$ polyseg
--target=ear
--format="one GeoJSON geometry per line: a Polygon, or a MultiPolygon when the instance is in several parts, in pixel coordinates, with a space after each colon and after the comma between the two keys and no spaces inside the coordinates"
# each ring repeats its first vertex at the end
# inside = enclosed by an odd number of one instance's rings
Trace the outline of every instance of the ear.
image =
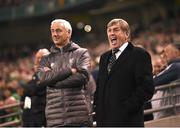
{"type": "Polygon", "coordinates": [[[129,37],[129,33],[127,31],[126,33],[127,39],[129,37]]]}
{"type": "Polygon", "coordinates": [[[68,30],[68,33],[71,34],[71,32],[72,31],[68,30]]]}
{"type": "Polygon", "coordinates": [[[126,31],[125,33],[126,38],[128,41],[129,35],[126,31]]]}
{"type": "Polygon", "coordinates": [[[66,31],[68,32],[68,37],[71,38],[71,34],[72,34],[70,30],[66,31]]]}

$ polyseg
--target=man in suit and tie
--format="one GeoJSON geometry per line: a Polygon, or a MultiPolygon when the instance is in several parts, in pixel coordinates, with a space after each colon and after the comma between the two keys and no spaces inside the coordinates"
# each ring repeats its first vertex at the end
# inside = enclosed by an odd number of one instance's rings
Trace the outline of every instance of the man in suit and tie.
{"type": "Polygon", "coordinates": [[[95,107],[96,117],[97,126],[144,126],[144,121],[143,106],[145,102],[151,99],[154,92],[152,69],[151,58],[148,52],[141,48],[133,46],[130,40],[130,28],[128,24],[125,20],[121,19],[112,19],[107,25],[107,33],[109,44],[111,49],[102,55],[100,59],[98,80],[97,81],[97,89],[95,95],[94,103],[95,107]]]}

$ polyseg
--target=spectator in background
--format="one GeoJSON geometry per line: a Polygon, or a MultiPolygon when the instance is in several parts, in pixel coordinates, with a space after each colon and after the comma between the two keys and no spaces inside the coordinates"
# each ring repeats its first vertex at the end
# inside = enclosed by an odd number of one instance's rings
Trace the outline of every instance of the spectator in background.
{"type": "Polygon", "coordinates": [[[46,90],[45,86],[38,86],[37,83],[39,80],[37,74],[37,70],[39,66],[40,61],[43,56],[45,56],[49,55],[49,51],[46,49],[39,49],[35,56],[34,64],[34,68],[35,72],[33,76],[31,81],[29,81],[27,85],[24,86],[24,96],[22,97],[22,101],[24,101],[24,105],[22,118],[23,122],[23,127],[45,127],[46,125],[45,111],[46,101],[46,90]]]}
{"type": "Polygon", "coordinates": [[[97,58],[99,57],[97,57],[91,60],[91,66],[92,64],[91,68],[92,66],[91,73],[95,81],[97,81],[97,79],[99,68],[99,62],[96,61],[98,61],[97,58]]]}
{"type": "MultiPolygon", "coordinates": [[[[167,67],[162,71],[155,76],[154,79],[155,86],[158,86],[171,83],[172,82],[180,79],[180,44],[175,44],[171,43],[173,44],[168,44],[168,45],[164,47],[163,54],[164,58],[167,62],[167,67]]],[[[179,107],[175,109],[162,110],[164,111],[162,111],[153,113],[154,115],[154,119],[158,119],[164,117],[176,114],[180,112],[180,108],[179,107]]],[[[165,97],[171,94],[172,93],[175,95],[176,94],[180,91],[180,88],[178,87],[176,87],[171,89],[172,92],[171,92],[167,89],[165,90],[161,90],[157,91],[153,97],[153,99],[164,97],[165,97]]],[[[160,108],[160,107],[172,104],[171,99],[170,97],[161,100],[152,102],[153,106],[153,108],[160,108]]],[[[180,96],[175,96],[173,100],[175,104],[176,103],[180,103],[180,96]]]]}
{"type": "MultiPolygon", "coordinates": [[[[4,100],[4,105],[10,105],[18,103],[18,100],[14,99],[16,98],[12,95],[12,91],[11,88],[8,87],[3,90],[4,92],[5,102],[4,100]]],[[[15,115],[16,116],[12,116],[5,118],[5,122],[14,121],[19,119],[19,116],[15,115]]],[[[10,114],[18,111],[18,108],[6,108],[5,111],[6,114],[10,114]]]]}
{"type": "Polygon", "coordinates": [[[72,33],[72,28],[69,22],[65,20],[61,19],[56,19],[51,22],[51,34],[54,44],[51,49],[51,54],[48,56],[42,59],[39,72],[40,80],[39,86],[43,85],[47,85],[47,94],[46,113],[47,125],[48,127],[71,126],[92,126],[91,107],[91,103],[87,95],[90,95],[89,90],[85,88],[88,87],[90,63],[90,57],[87,49],[82,48],[70,40],[72,33]]]}
{"type": "Polygon", "coordinates": [[[165,46],[163,56],[164,56],[164,60],[168,61],[167,62],[167,67],[154,78],[155,86],[158,86],[163,84],[167,84],[171,82],[180,78],[180,50],[179,52],[180,48],[180,44],[167,44],[169,45],[165,46]]]}
{"type": "Polygon", "coordinates": [[[111,50],[105,53],[101,57],[99,67],[99,72],[96,91],[95,96],[95,102],[94,100],[95,107],[97,126],[111,126],[109,127],[118,126],[144,126],[144,116],[143,112],[144,102],[150,100],[154,92],[152,69],[151,58],[148,52],[141,48],[133,46],[130,40],[130,28],[128,24],[125,20],[121,19],[112,19],[107,25],[107,34],[111,50]]]}
{"type": "Polygon", "coordinates": [[[164,56],[162,52],[159,57],[159,55],[154,55],[152,58],[153,72],[154,77],[159,74],[159,73],[167,67],[167,63],[165,58],[164,60],[164,56]]]}

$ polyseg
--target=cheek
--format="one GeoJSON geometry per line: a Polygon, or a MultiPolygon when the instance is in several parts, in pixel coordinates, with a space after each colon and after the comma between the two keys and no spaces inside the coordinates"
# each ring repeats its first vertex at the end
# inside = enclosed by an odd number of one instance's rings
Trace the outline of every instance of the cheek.
{"type": "Polygon", "coordinates": [[[124,41],[126,39],[125,35],[120,35],[119,38],[119,40],[124,41]]]}
{"type": "Polygon", "coordinates": [[[108,36],[108,40],[110,44],[111,40],[108,36]]]}
{"type": "Polygon", "coordinates": [[[69,33],[66,37],[68,40],[70,37],[69,33]]]}
{"type": "Polygon", "coordinates": [[[168,52],[164,55],[166,55],[166,57],[172,56],[170,55],[172,54],[168,52]]]}
{"type": "Polygon", "coordinates": [[[128,37],[126,33],[120,32],[118,34],[118,38],[122,40],[127,40],[128,37]]]}
{"type": "Polygon", "coordinates": [[[55,35],[51,35],[52,40],[53,40],[57,37],[55,35]]]}

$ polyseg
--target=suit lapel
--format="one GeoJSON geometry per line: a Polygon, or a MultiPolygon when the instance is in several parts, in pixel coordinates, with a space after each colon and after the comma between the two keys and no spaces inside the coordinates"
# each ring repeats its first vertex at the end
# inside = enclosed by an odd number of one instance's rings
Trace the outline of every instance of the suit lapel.
{"type": "Polygon", "coordinates": [[[109,74],[110,75],[115,71],[116,71],[117,68],[120,67],[121,63],[122,65],[124,61],[128,59],[129,55],[130,55],[133,48],[133,46],[130,42],[127,47],[121,54],[116,61],[111,70],[109,74]]]}

